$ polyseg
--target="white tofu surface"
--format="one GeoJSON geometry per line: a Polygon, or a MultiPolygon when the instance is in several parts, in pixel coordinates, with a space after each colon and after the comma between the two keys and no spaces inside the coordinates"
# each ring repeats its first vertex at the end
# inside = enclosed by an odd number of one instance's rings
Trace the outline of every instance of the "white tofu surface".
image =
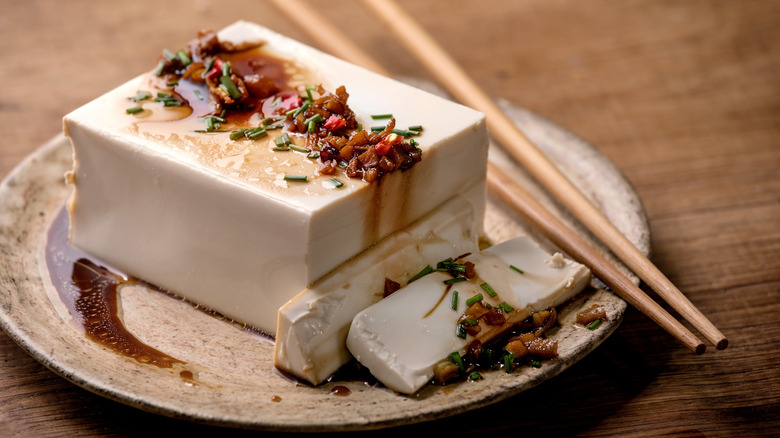
{"type": "Polygon", "coordinates": [[[583,265],[545,252],[527,237],[521,236],[499,244],[466,259],[476,264],[477,279],[454,284],[449,290],[444,283],[451,275],[441,272],[434,272],[414,282],[357,314],[350,328],[347,340],[348,349],[360,363],[367,367],[376,378],[389,388],[401,393],[413,394],[432,380],[434,365],[454,351],[464,354],[471,337],[466,339],[456,336],[458,320],[467,307],[466,300],[481,292],[485,301],[495,306],[504,301],[526,317],[534,312],[559,305],[583,289],[590,280],[590,271],[583,265]],[[488,283],[498,295],[493,299],[479,286],[483,282],[488,283]],[[452,294],[458,290],[457,311],[451,307],[452,294]],[[511,269],[510,264],[525,271],[522,275],[511,269]]]}
{"type": "Polygon", "coordinates": [[[219,32],[221,39],[235,42],[265,40],[264,49],[300,66],[294,78],[301,84],[321,84],[330,91],[343,84],[350,95],[348,103],[365,127],[377,124],[368,117],[373,114],[394,113],[398,127],[423,125],[423,133],[417,138],[423,159],[408,171],[386,174],[378,184],[341,177],[346,186],[335,190],[329,182],[331,176],[313,176],[308,183],[286,182],[282,178],[285,173],[315,173],[316,163],[297,152],[273,153],[271,136],[258,142],[230,140],[227,133],[205,134],[193,132],[204,127],[195,115],[171,111],[154,102],[144,103],[144,118],[124,113],[133,104],[127,99],[148,86],[149,74],[141,75],[65,116],[63,126],[74,147],[74,170],[69,178],[75,189],[68,206],[71,217],[71,243],[126,274],[140,278],[271,334],[275,333],[279,307],[329,271],[390,233],[401,230],[458,193],[471,192],[476,216],[475,229],[481,229],[488,141],[483,114],[347,63],[251,23],[238,22],[219,32]],[[188,116],[174,125],[165,120],[188,116]]]}
{"type": "Polygon", "coordinates": [[[459,196],[448,201],[441,207],[404,230],[394,233],[341,266],[285,304],[280,310],[275,347],[275,366],[317,386],[353,358],[346,348],[346,338],[351,323],[357,312],[382,299],[386,278],[405,286],[408,280],[428,265],[435,266],[438,261],[456,255],[479,252],[478,236],[473,229],[475,211],[469,201],[459,196]]]}

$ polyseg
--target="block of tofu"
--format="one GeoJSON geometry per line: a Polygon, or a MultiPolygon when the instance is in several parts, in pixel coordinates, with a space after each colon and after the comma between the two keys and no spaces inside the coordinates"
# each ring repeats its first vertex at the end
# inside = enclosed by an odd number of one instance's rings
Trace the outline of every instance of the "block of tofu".
{"type": "MultiPolygon", "coordinates": [[[[281,131],[253,140],[233,140],[229,131],[205,132],[200,94],[180,83],[173,89],[188,105],[168,108],[163,101],[148,100],[138,103],[127,100],[142,91],[159,92],[159,80],[152,72],[139,76],[66,115],[63,126],[74,148],[74,168],[67,178],[74,188],[68,207],[71,222],[70,243],[125,274],[135,276],[270,334],[275,334],[278,307],[340,264],[394,232],[403,229],[458,193],[467,193],[475,211],[475,230],[480,230],[484,207],[488,139],[483,114],[347,63],[254,24],[239,21],[217,33],[221,41],[242,44],[262,41],[261,51],[277,58],[290,87],[299,91],[312,84],[331,91],[343,85],[349,94],[349,105],[365,128],[386,122],[372,120],[371,115],[392,113],[399,128],[421,125],[423,129],[415,139],[423,158],[408,170],[392,172],[373,182],[336,175],[341,185],[334,185],[334,175],[319,175],[313,158],[295,150],[274,151],[274,143],[281,131]],[[307,182],[285,179],[285,175],[308,175],[307,182]],[[138,104],[144,111],[130,114],[125,110],[138,104]]],[[[267,63],[235,58],[233,68],[270,68],[267,63]]],[[[262,116],[255,115],[245,122],[257,123],[262,116]]],[[[303,138],[290,134],[294,143],[303,138]]]]}
{"type": "Polygon", "coordinates": [[[394,233],[333,271],[282,306],[279,312],[274,361],[278,368],[316,385],[321,383],[353,358],[346,348],[346,337],[355,314],[383,298],[386,278],[401,286],[406,285],[408,280],[423,269],[455,254],[475,253],[479,251],[478,236],[472,228],[475,212],[470,202],[459,196],[448,201],[441,207],[404,230],[394,233]]]}
{"type": "MultiPolygon", "coordinates": [[[[412,283],[357,314],[350,328],[347,340],[348,349],[360,363],[367,367],[376,378],[389,388],[401,393],[413,394],[432,380],[436,363],[456,351],[463,355],[473,336],[463,338],[456,335],[459,318],[467,307],[466,300],[481,293],[484,301],[498,307],[504,301],[514,309],[506,315],[507,320],[522,321],[534,312],[559,305],[583,289],[590,281],[590,271],[585,266],[564,258],[558,253],[550,255],[524,235],[496,245],[465,259],[475,264],[476,278],[446,286],[445,280],[453,278],[449,273],[434,272],[412,283]],[[496,294],[493,298],[480,286],[487,283],[496,294]],[[457,311],[452,308],[452,295],[457,291],[457,311]],[[521,274],[509,266],[514,266],[525,272],[521,274]]],[[[478,336],[486,335],[484,330],[478,336]]]]}

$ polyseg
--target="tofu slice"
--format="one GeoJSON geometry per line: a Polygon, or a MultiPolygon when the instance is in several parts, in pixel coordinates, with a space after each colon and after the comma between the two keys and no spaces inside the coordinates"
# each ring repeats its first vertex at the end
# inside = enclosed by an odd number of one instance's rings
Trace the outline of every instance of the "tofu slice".
{"type": "Polygon", "coordinates": [[[382,299],[386,278],[403,285],[424,268],[450,256],[478,252],[478,235],[473,227],[475,222],[475,210],[466,198],[459,196],[448,201],[433,212],[406,229],[393,234],[341,266],[319,281],[296,296],[280,308],[277,327],[274,360],[276,367],[314,385],[322,383],[353,358],[346,347],[346,337],[353,319],[358,312],[382,299]]]}
{"type": "MultiPolygon", "coordinates": [[[[168,109],[151,100],[142,104],[145,109],[142,115],[126,114],[126,109],[137,104],[127,100],[149,86],[153,73],[143,74],[77,109],[64,117],[64,128],[74,148],[74,168],[67,178],[74,190],[68,205],[71,220],[70,243],[127,275],[140,278],[273,336],[279,307],[334,268],[395,231],[401,230],[456,194],[485,186],[488,140],[483,114],[350,64],[252,23],[240,21],[218,32],[220,40],[233,42],[266,41],[263,50],[289,62],[290,74],[298,86],[321,84],[331,92],[343,84],[349,94],[349,104],[365,128],[378,124],[370,115],[393,113],[399,129],[422,124],[422,133],[415,138],[422,150],[422,160],[407,171],[390,173],[377,183],[342,177],[343,187],[335,189],[330,175],[316,175],[317,164],[300,152],[273,152],[273,138],[282,134],[274,132],[256,141],[232,141],[228,132],[199,133],[205,126],[195,106],[168,109]],[[285,181],[283,175],[305,173],[311,177],[307,183],[285,181]]],[[[472,201],[480,219],[485,205],[484,189],[472,201]]]]}
{"type": "MultiPolygon", "coordinates": [[[[433,366],[454,351],[464,354],[468,344],[473,338],[464,339],[456,336],[458,320],[467,307],[466,300],[478,293],[482,293],[485,301],[497,306],[504,301],[515,309],[506,316],[508,320],[520,322],[536,311],[559,305],[583,289],[591,279],[589,268],[564,258],[558,253],[550,255],[527,237],[521,236],[496,245],[466,259],[475,263],[476,278],[447,287],[443,282],[451,277],[448,273],[434,272],[416,281],[357,314],[352,322],[347,339],[347,347],[357,360],[369,369],[376,378],[389,388],[404,394],[413,394],[430,382],[434,374],[433,366]],[[480,287],[485,282],[498,294],[492,298],[480,287]],[[457,311],[451,307],[452,294],[458,290],[457,311]],[[523,275],[511,269],[511,265],[523,270],[523,275]]],[[[479,335],[483,343],[498,332],[482,331],[479,335]]]]}

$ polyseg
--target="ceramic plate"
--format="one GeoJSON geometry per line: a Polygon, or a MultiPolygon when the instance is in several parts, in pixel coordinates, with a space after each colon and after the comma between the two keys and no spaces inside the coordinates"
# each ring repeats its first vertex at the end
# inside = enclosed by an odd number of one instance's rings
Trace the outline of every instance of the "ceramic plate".
{"type": "MultiPolygon", "coordinates": [[[[501,371],[487,372],[483,381],[458,383],[444,387],[428,387],[416,396],[401,396],[387,389],[356,381],[334,382],[315,387],[299,384],[274,369],[272,362],[273,344],[251,332],[198,311],[185,302],[139,286],[125,287],[120,294],[124,326],[141,341],[187,363],[183,368],[165,369],[133,360],[87,339],[73,321],[52,285],[42,254],[48,228],[70,194],[62,176],[71,166],[71,149],[66,139],[60,136],[50,141],[22,162],[0,186],[0,322],[4,330],[26,351],[50,369],[87,390],[146,411],[207,424],[277,431],[343,431],[372,429],[432,420],[501,401],[554,377],[593,350],[618,327],[627,304],[598,284],[560,310],[560,326],[549,335],[559,341],[559,359],[545,362],[541,368],[522,367],[508,374],[501,371]],[[573,324],[577,311],[595,302],[607,308],[609,320],[593,332],[573,324]],[[336,385],[348,387],[348,396],[332,393],[336,385]]],[[[503,104],[527,135],[557,163],[643,253],[649,253],[649,229],[639,199],[619,171],[593,148],[565,130],[529,112],[503,104]]],[[[523,233],[539,238],[492,198],[487,210],[488,237],[496,242],[523,233]]],[[[489,156],[588,240],[594,241],[494,146],[489,156]]]]}

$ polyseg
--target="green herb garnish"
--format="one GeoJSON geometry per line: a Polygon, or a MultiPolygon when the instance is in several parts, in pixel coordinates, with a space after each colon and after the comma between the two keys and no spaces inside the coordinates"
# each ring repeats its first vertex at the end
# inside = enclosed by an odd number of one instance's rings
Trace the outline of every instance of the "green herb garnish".
{"type": "Polygon", "coordinates": [[[417,280],[430,273],[433,272],[433,268],[429,265],[428,265],[410,279],[409,279],[408,283],[412,283],[412,282],[417,280]]]}
{"type": "Polygon", "coordinates": [[[475,295],[466,300],[466,305],[469,306],[481,301],[484,299],[483,294],[479,293],[475,295]]]}
{"type": "Polygon", "coordinates": [[[482,283],[480,286],[489,296],[494,297],[498,294],[493,290],[491,286],[486,283],[482,283]]]}
{"type": "Polygon", "coordinates": [[[514,354],[510,353],[508,353],[503,356],[504,362],[505,373],[510,373],[512,370],[514,362],[516,358],[514,354]]]}
{"type": "Polygon", "coordinates": [[[595,330],[602,322],[602,320],[601,319],[597,319],[590,323],[587,327],[590,330],[595,330]]]}
{"type": "Polygon", "coordinates": [[[448,279],[443,281],[443,282],[445,285],[449,285],[461,282],[464,282],[468,280],[464,277],[455,277],[457,278],[448,279]]]}
{"type": "Polygon", "coordinates": [[[131,100],[135,102],[139,102],[143,101],[148,100],[150,99],[152,95],[149,91],[138,90],[136,96],[128,98],[131,100]]]}
{"type": "Polygon", "coordinates": [[[453,351],[448,357],[448,359],[452,361],[454,363],[459,367],[460,371],[464,371],[465,367],[461,356],[457,351],[453,351]]]}
{"type": "Polygon", "coordinates": [[[508,313],[513,311],[514,309],[512,306],[505,302],[501,302],[498,307],[502,309],[504,312],[508,313]]]}

